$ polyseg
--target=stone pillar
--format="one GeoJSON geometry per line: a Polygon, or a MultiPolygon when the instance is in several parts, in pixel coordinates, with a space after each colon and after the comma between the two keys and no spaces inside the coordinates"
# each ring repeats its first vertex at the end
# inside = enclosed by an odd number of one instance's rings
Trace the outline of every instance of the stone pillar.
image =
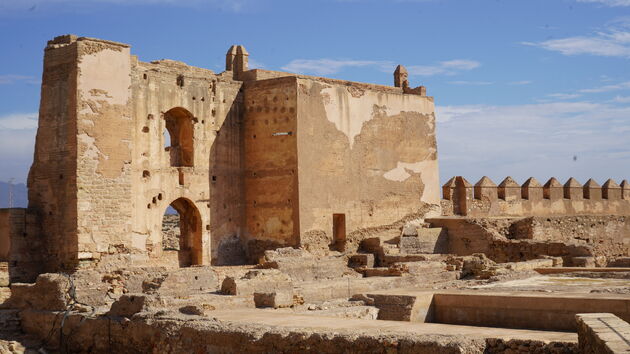
{"type": "Polygon", "coordinates": [[[602,196],[604,199],[613,200],[620,200],[622,196],[621,193],[621,188],[613,179],[609,179],[603,184],[602,191],[602,196]]]}
{"type": "Polygon", "coordinates": [[[464,178],[458,175],[455,180],[455,190],[453,203],[454,205],[454,213],[459,215],[466,216],[470,207],[470,203],[473,198],[473,189],[471,184],[464,178]]]}
{"type": "Polygon", "coordinates": [[[508,176],[499,184],[498,189],[498,194],[499,198],[507,201],[518,200],[521,198],[521,187],[512,177],[508,176]]]}
{"type": "Polygon", "coordinates": [[[242,80],[242,75],[244,72],[249,70],[248,65],[248,59],[249,55],[244,46],[240,45],[232,45],[229,49],[226,54],[226,71],[232,71],[234,80],[242,80]]]}
{"type": "Polygon", "coordinates": [[[525,181],[521,188],[521,197],[526,200],[533,201],[538,201],[543,199],[543,190],[542,185],[533,177],[531,177],[525,181]]]}
{"type": "Polygon", "coordinates": [[[564,198],[566,199],[579,200],[583,199],[583,186],[575,179],[571,176],[564,185],[564,198]]]}
{"type": "Polygon", "coordinates": [[[474,198],[480,200],[496,201],[498,197],[497,190],[497,185],[490,179],[486,176],[484,176],[475,184],[474,189],[474,198]]]}
{"type": "Polygon", "coordinates": [[[562,184],[554,177],[551,177],[548,181],[543,187],[543,193],[544,199],[555,200],[563,199],[564,193],[562,184]]]}
{"type": "Polygon", "coordinates": [[[402,65],[398,65],[395,70],[394,75],[394,85],[395,87],[399,87],[404,89],[409,87],[408,78],[408,73],[406,68],[402,65]]]}
{"type": "Polygon", "coordinates": [[[586,183],[583,188],[583,196],[585,199],[594,200],[601,200],[602,198],[602,189],[600,185],[594,180],[591,177],[586,183]]]}
{"type": "Polygon", "coordinates": [[[448,200],[453,200],[453,195],[455,188],[455,177],[453,177],[447,181],[442,187],[443,199],[448,200]]]}

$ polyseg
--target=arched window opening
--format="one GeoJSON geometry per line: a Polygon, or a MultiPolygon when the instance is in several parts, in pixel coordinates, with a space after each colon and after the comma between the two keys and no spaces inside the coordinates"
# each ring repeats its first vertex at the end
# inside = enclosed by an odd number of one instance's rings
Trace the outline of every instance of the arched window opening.
{"type": "Polygon", "coordinates": [[[179,198],[171,203],[166,210],[162,220],[162,246],[164,252],[177,252],[177,256],[180,267],[185,267],[202,264],[202,242],[201,238],[202,230],[202,225],[200,214],[197,208],[190,200],[183,198],[179,198]]]}
{"type": "Polygon", "coordinates": [[[194,133],[193,118],[192,114],[184,108],[179,107],[171,109],[164,114],[166,130],[164,132],[164,138],[165,150],[170,152],[170,165],[174,167],[192,167],[194,163],[194,148],[193,137],[194,133]]]}

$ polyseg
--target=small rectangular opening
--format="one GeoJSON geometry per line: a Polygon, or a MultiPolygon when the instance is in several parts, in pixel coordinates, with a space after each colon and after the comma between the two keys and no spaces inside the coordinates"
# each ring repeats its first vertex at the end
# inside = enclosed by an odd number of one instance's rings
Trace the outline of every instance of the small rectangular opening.
{"type": "Polygon", "coordinates": [[[184,171],[183,171],[180,169],[178,169],[179,177],[179,185],[183,185],[182,186],[185,184],[185,180],[184,171]]]}
{"type": "Polygon", "coordinates": [[[335,250],[342,252],[345,250],[346,236],[346,227],[345,214],[333,214],[333,246],[335,250]]]}

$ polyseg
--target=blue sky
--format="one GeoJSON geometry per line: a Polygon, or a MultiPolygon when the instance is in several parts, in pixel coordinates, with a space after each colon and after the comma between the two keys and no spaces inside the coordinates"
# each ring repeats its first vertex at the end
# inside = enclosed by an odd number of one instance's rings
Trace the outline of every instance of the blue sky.
{"type": "Polygon", "coordinates": [[[454,175],[463,175],[473,183],[486,174],[498,183],[508,174],[521,182],[531,175],[543,182],[553,175],[564,181],[572,175],[582,182],[592,176],[602,184],[607,178],[630,179],[630,0],[311,0],[307,1],[241,0],[0,0],[0,102],[0,182],[11,178],[24,182],[31,162],[36,125],[43,52],[46,41],[60,34],[71,33],[129,43],[140,60],[173,59],[222,72],[225,52],[231,44],[243,44],[248,49],[253,66],[390,85],[395,64],[407,65],[412,86],[426,85],[437,106],[438,151],[442,181],[454,175]]]}

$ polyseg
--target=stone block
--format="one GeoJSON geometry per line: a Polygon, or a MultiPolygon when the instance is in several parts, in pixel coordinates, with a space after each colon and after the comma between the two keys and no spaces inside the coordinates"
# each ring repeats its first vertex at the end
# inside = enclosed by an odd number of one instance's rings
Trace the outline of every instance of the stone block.
{"type": "Polygon", "coordinates": [[[254,300],[256,308],[266,308],[264,307],[278,308],[289,307],[293,305],[293,291],[276,291],[274,292],[258,292],[254,293],[254,300]]]}
{"type": "Polygon", "coordinates": [[[210,267],[191,267],[189,268],[181,268],[176,270],[166,271],[150,279],[144,281],[142,285],[143,292],[151,294],[156,293],[163,296],[177,296],[186,295],[192,292],[209,292],[218,290],[218,278],[215,271],[210,267]]]}
{"type": "Polygon", "coordinates": [[[316,256],[303,249],[285,248],[281,248],[273,251],[266,251],[264,257],[261,262],[261,267],[267,269],[276,269],[288,275],[292,280],[299,281],[307,281],[321,279],[328,279],[337,278],[349,274],[345,257],[341,256],[316,256]]]}
{"type": "Polygon", "coordinates": [[[228,295],[252,295],[257,292],[262,293],[269,293],[282,291],[289,292],[293,290],[293,285],[289,276],[275,269],[262,269],[260,270],[254,270],[250,271],[240,278],[229,276],[224,279],[221,288],[221,293],[228,295]]]}
{"type": "Polygon", "coordinates": [[[572,266],[577,267],[582,267],[591,268],[596,267],[596,261],[595,257],[591,257],[579,256],[580,257],[575,257],[571,258],[572,264],[572,266]]]}
{"type": "Polygon", "coordinates": [[[71,301],[70,294],[70,281],[68,277],[60,274],[45,273],[38,276],[35,284],[15,283],[11,285],[12,296],[9,302],[11,307],[22,309],[57,311],[65,310],[71,301]]]}
{"type": "Polygon", "coordinates": [[[374,254],[354,254],[349,257],[348,264],[349,267],[354,268],[365,267],[370,268],[374,267],[375,263],[374,254]]]}
{"type": "Polygon", "coordinates": [[[137,313],[153,310],[163,305],[159,299],[152,295],[142,294],[125,294],[113,303],[108,314],[109,316],[131,317],[137,313]]]}

